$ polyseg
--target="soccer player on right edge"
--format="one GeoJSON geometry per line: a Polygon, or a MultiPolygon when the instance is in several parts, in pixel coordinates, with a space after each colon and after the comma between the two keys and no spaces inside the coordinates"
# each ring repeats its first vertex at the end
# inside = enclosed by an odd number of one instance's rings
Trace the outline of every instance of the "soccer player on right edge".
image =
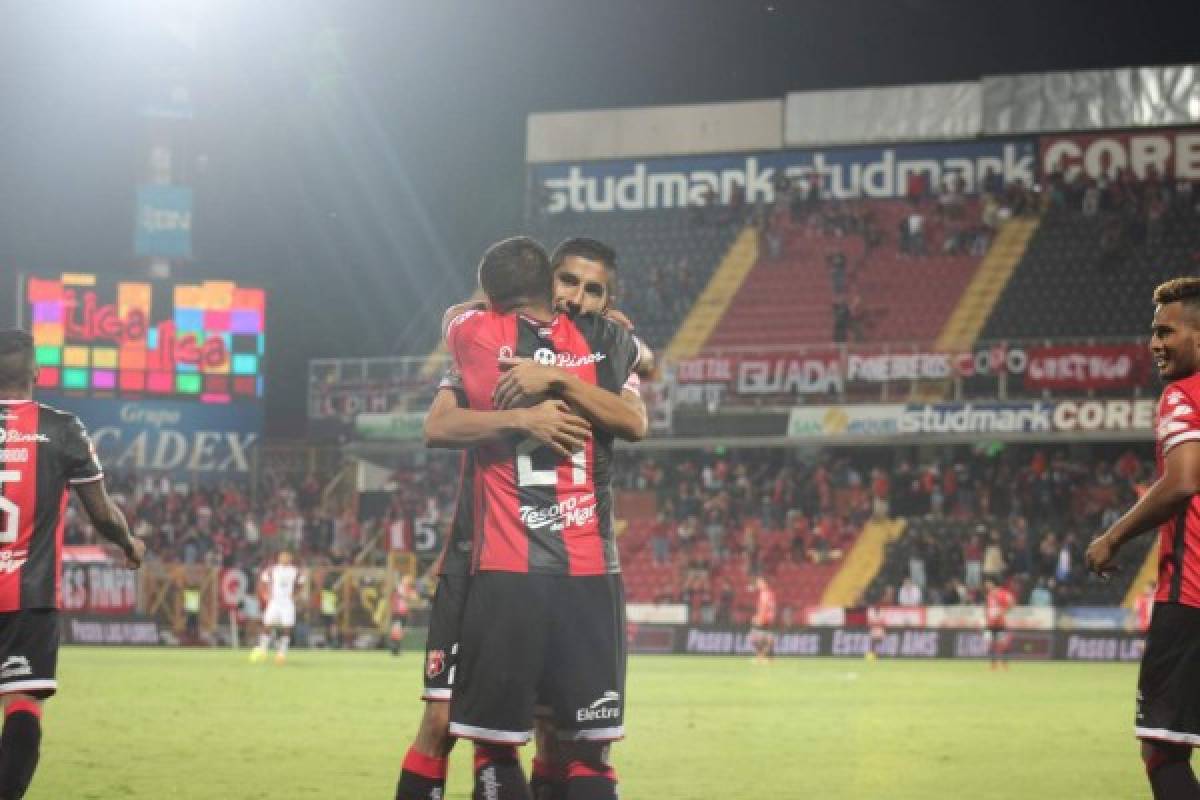
{"type": "Polygon", "coordinates": [[[1200,789],[1190,763],[1191,749],[1200,743],[1200,500],[1200,327],[1200,278],[1188,277],[1171,280],[1156,288],[1150,347],[1160,376],[1167,383],[1159,401],[1155,430],[1159,478],[1128,512],[1089,545],[1086,555],[1088,568],[1105,577],[1116,569],[1116,553],[1127,540],[1160,527],[1158,589],[1138,680],[1135,734],[1141,741],[1141,754],[1155,800],[1197,800],[1200,789]]]}

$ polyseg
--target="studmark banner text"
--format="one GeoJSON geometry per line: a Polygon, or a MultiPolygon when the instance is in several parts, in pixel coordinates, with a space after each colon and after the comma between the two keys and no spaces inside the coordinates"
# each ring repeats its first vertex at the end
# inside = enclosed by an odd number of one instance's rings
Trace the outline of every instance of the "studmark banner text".
{"type": "Polygon", "coordinates": [[[1032,186],[1037,170],[1035,142],[1030,138],[871,147],[799,150],[730,155],[538,165],[532,168],[532,186],[545,213],[635,211],[729,204],[739,192],[747,203],[769,203],[775,200],[776,184],[781,175],[820,183],[827,196],[838,198],[898,198],[906,196],[910,176],[924,174],[930,187],[939,187],[946,176],[957,173],[967,194],[978,191],[989,172],[999,175],[1007,185],[1019,181],[1032,186]]]}

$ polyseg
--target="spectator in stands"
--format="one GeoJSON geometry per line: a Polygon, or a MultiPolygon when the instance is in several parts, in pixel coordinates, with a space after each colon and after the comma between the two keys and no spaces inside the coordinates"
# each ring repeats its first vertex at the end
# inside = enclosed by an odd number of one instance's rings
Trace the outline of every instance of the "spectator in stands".
{"type": "Polygon", "coordinates": [[[910,578],[906,578],[900,588],[897,594],[897,601],[899,605],[909,607],[916,607],[922,605],[922,592],[920,587],[910,578]]]}
{"type": "Polygon", "coordinates": [[[992,529],[988,531],[987,543],[984,548],[982,568],[982,573],[985,581],[990,579],[1000,583],[1007,569],[1001,544],[999,531],[992,529]]]}
{"type": "Polygon", "coordinates": [[[655,565],[665,565],[669,560],[670,539],[669,534],[669,524],[666,513],[660,510],[657,514],[657,518],[650,535],[650,539],[655,565]]]}

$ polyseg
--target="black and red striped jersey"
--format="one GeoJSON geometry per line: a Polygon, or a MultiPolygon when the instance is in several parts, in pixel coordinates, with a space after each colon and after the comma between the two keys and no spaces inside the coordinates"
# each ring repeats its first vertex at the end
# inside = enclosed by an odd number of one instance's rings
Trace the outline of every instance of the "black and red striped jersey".
{"type": "MultiPolygon", "coordinates": [[[[1160,527],[1157,602],[1168,602],[1200,607],[1200,496],[1193,496],[1187,506],[1174,518],[1160,527]]],[[[1161,395],[1156,418],[1156,458],[1159,474],[1163,473],[1165,457],[1170,450],[1181,443],[1200,440],[1200,372],[1167,385],[1161,395]]]]}
{"type": "Polygon", "coordinates": [[[76,416],[33,401],[0,401],[0,612],[59,607],[61,595],[61,566],[64,514],[69,486],[103,479],[103,473],[85,429],[76,416]]]}
{"type": "MultiPolygon", "coordinates": [[[[597,429],[582,451],[563,459],[534,439],[512,440],[475,448],[474,524],[473,570],[573,575],[593,575],[620,572],[612,518],[611,468],[613,457],[613,435],[597,429]]],[[[479,410],[493,410],[493,393],[500,376],[499,357],[529,358],[538,363],[556,366],[615,394],[637,385],[633,369],[639,358],[639,344],[625,328],[593,313],[572,317],[557,315],[548,323],[518,314],[469,311],[454,319],[447,332],[447,343],[469,407],[479,410]]]]}

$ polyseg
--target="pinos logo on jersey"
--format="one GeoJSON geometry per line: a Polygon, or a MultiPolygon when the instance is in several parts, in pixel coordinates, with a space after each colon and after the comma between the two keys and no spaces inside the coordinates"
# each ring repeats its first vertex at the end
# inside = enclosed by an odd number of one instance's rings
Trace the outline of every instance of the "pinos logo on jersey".
{"type": "Polygon", "coordinates": [[[430,650],[427,656],[426,667],[425,671],[427,677],[431,679],[441,674],[445,668],[445,651],[438,649],[436,650],[430,650]]]}
{"type": "Polygon", "coordinates": [[[20,570],[27,560],[28,550],[21,550],[19,551],[0,551],[0,574],[11,574],[20,570]]]}
{"type": "Polygon", "coordinates": [[[24,677],[32,675],[32,669],[30,664],[28,658],[24,656],[14,655],[7,658],[0,666],[0,678],[5,680],[20,677],[24,677]]]}
{"type": "Polygon", "coordinates": [[[576,713],[576,722],[582,722],[606,719],[616,719],[620,714],[620,694],[612,689],[604,692],[602,696],[585,708],[578,709],[576,713]]]}
{"type": "Polygon", "coordinates": [[[49,442],[50,440],[48,436],[42,433],[25,433],[18,431],[12,431],[5,429],[0,429],[0,444],[19,444],[30,443],[49,442]]]}
{"type": "Polygon", "coordinates": [[[560,531],[566,527],[583,527],[596,517],[596,507],[593,494],[582,497],[572,497],[547,507],[521,506],[519,510],[522,521],[529,529],[534,530],[549,527],[555,531],[560,531]]]}
{"type": "Polygon", "coordinates": [[[533,360],[540,365],[572,369],[585,366],[603,361],[606,357],[606,353],[592,353],[580,356],[568,353],[556,353],[552,350],[547,348],[540,348],[533,354],[533,360]]]}

